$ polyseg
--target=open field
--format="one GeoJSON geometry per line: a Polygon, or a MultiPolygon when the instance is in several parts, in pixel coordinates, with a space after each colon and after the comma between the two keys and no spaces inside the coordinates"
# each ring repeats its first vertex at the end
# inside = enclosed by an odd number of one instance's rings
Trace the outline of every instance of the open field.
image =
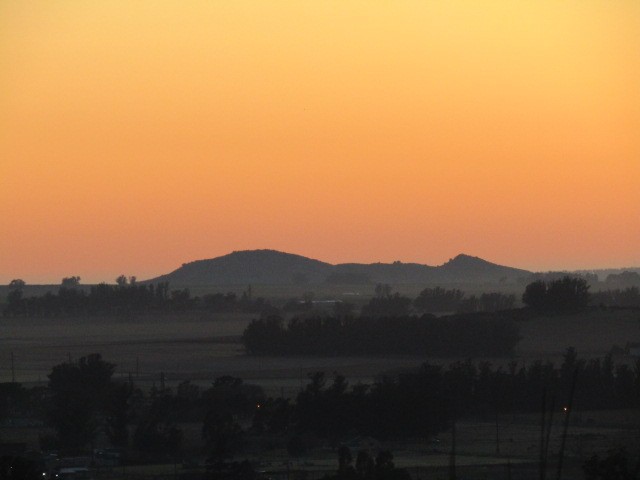
{"type": "MultiPolygon", "coordinates": [[[[245,355],[238,338],[253,316],[240,314],[196,315],[178,316],[140,316],[129,319],[109,317],[75,318],[0,318],[0,381],[11,381],[11,356],[13,352],[16,380],[24,382],[44,382],[53,365],[91,353],[101,353],[105,359],[117,364],[117,375],[134,375],[141,384],[159,381],[160,372],[164,372],[169,383],[190,379],[196,382],[207,383],[218,376],[229,374],[272,388],[294,393],[309,373],[322,370],[330,373],[337,371],[353,382],[366,382],[382,372],[416,366],[426,361],[445,363],[450,359],[430,359],[426,357],[276,357],[250,357],[245,355]]],[[[538,359],[559,362],[567,347],[574,346],[581,357],[605,356],[615,344],[623,348],[627,342],[640,341],[640,313],[636,311],[591,311],[583,314],[540,318],[520,322],[522,340],[517,348],[515,360],[526,362],[538,359]]],[[[504,364],[513,359],[487,359],[495,364],[504,364]]],[[[615,360],[629,362],[634,360],[625,355],[618,355],[615,360]]]]}

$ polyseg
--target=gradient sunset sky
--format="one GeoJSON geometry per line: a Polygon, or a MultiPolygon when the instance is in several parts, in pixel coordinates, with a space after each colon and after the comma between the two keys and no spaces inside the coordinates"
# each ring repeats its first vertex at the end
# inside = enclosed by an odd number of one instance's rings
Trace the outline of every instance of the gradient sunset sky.
{"type": "Polygon", "coordinates": [[[272,248],[332,262],[406,261],[437,265],[462,252],[507,265],[536,270],[640,266],[640,1],[393,1],[389,0],[149,1],[2,0],[0,8],[0,284],[19,277],[30,283],[58,283],[63,276],[80,275],[84,283],[114,280],[120,273],[146,278],[173,270],[183,262],[222,255],[238,249],[272,248]]]}

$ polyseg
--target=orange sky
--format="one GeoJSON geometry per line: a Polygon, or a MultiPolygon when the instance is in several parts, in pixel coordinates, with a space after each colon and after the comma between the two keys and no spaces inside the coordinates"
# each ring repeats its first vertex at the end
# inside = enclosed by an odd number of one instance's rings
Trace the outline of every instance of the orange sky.
{"type": "Polygon", "coordinates": [[[172,270],[183,262],[251,248],[273,248],[333,262],[412,261],[436,265],[461,252],[522,268],[545,269],[640,266],[640,3],[636,1],[457,1],[447,2],[371,0],[273,1],[52,1],[3,0],[0,11],[0,284],[20,276],[29,283],[58,282],[63,276],[80,275],[84,282],[111,281],[120,273],[146,278],[172,270]]]}

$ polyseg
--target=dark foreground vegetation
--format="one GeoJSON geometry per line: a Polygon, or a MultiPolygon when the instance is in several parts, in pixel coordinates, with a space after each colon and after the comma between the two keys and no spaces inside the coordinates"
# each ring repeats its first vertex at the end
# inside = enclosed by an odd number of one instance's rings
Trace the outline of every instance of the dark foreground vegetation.
{"type": "MultiPolygon", "coordinates": [[[[321,445],[329,445],[337,450],[338,470],[326,480],[408,480],[408,473],[395,467],[391,453],[379,447],[377,455],[366,448],[349,447],[349,438],[371,438],[368,443],[417,440],[428,444],[435,435],[452,429],[456,422],[473,419],[498,423],[499,415],[508,418],[516,414],[542,415],[543,426],[554,416],[568,419],[573,411],[628,409],[640,406],[640,360],[633,366],[614,364],[611,355],[601,359],[581,360],[573,349],[568,349],[560,366],[540,362],[524,365],[513,362],[506,367],[494,367],[487,362],[459,361],[446,366],[426,364],[415,370],[380,377],[370,385],[349,385],[345,378],[336,374],[329,380],[321,373],[310,375],[309,381],[294,398],[267,397],[261,388],[230,376],[219,377],[209,386],[204,388],[185,381],[172,388],[166,387],[163,381],[146,392],[138,388],[133,379],[114,379],[115,365],[96,354],[53,366],[46,387],[26,388],[17,383],[0,383],[0,424],[7,425],[19,419],[41,426],[40,449],[66,456],[90,455],[97,441],[127,463],[180,462],[193,456],[206,458],[207,472],[203,478],[231,478],[256,479],[259,475],[248,461],[233,461],[256,453],[265,454],[271,449],[285,448],[291,458],[296,458],[321,445]],[[186,425],[197,425],[199,441],[187,440],[186,425]]],[[[585,479],[635,479],[636,464],[625,450],[617,450],[608,455],[592,455],[584,465],[585,479]],[[625,476],[610,476],[612,472],[623,472],[625,476]]],[[[32,478],[29,463],[14,463],[27,469],[24,477],[8,476],[10,463],[0,457],[1,478],[32,478]]]]}
{"type": "MultiPolygon", "coordinates": [[[[528,413],[540,412],[542,399],[546,397],[550,411],[568,406],[580,410],[636,408],[640,403],[640,360],[634,367],[614,364],[610,355],[602,359],[580,360],[573,349],[568,349],[559,368],[550,363],[535,362],[527,366],[513,362],[506,368],[496,368],[485,362],[459,361],[446,367],[426,364],[414,371],[381,377],[370,385],[349,385],[343,376],[336,374],[329,382],[322,373],[313,374],[294,400],[287,398],[267,398],[261,388],[233,377],[219,377],[209,388],[202,388],[185,381],[173,389],[161,385],[145,392],[137,388],[134,382],[113,379],[115,366],[96,354],[52,367],[47,387],[24,388],[18,383],[0,383],[0,421],[15,418],[29,418],[45,422],[51,433],[40,438],[42,448],[76,453],[88,448],[99,434],[105,434],[112,446],[130,450],[140,457],[167,457],[180,451],[183,435],[179,425],[185,422],[200,422],[204,447],[214,459],[229,458],[243,449],[249,439],[275,435],[287,442],[298,436],[327,439],[333,444],[357,435],[367,435],[380,439],[426,439],[451,427],[453,420],[467,417],[490,418],[497,414],[528,413]]],[[[304,447],[304,441],[299,439],[290,444],[292,449],[304,447]]]]}

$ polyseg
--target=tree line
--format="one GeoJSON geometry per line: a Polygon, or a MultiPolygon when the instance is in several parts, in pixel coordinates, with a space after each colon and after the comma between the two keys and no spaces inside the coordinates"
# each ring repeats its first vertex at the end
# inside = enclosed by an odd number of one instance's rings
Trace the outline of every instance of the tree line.
{"type": "Polygon", "coordinates": [[[440,317],[431,315],[391,317],[294,317],[285,323],[283,317],[275,316],[253,320],[243,332],[242,341],[248,354],[256,355],[375,355],[389,354],[404,355],[425,355],[441,357],[470,356],[500,357],[512,355],[515,347],[520,338],[517,323],[506,316],[496,314],[478,313],[440,317]]]}
{"type": "Polygon", "coordinates": [[[590,304],[596,306],[618,307],[627,308],[636,308],[640,307],[640,288],[636,287],[630,287],[623,289],[613,289],[596,292],[591,294],[590,304]]]}
{"type": "Polygon", "coordinates": [[[602,359],[580,360],[574,349],[568,349],[560,366],[539,362],[523,365],[514,362],[505,367],[495,367],[486,362],[459,361],[447,366],[424,364],[418,369],[381,377],[369,385],[350,385],[343,376],[336,374],[329,380],[321,373],[314,373],[294,399],[266,396],[259,386],[245,384],[241,379],[228,376],[219,377],[209,387],[203,388],[184,380],[173,389],[163,386],[142,392],[132,380],[114,380],[115,365],[95,354],[53,366],[47,386],[28,389],[16,383],[0,383],[0,420],[8,417],[41,418],[53,432],[40,437],[42,450],[57,450],[71,455],[86,452],[99,434],[105,434],[112,445],[140,460],[175,460],[182,454],[184,438],[183,423],[196,423],[201,425],[201,446],[212,462],[229,460],[252,444],[263,444],[261,439],[266,439],[276,448],[286,447],[292,456],[301,455],[315,444],[337,444],[360,434],[380,439],[427,439],[450,428],[454,420],[467,418],[494,419],[497,414],[540,413],[542,399],[547,398],[547,408],[560,416],[569,404],[576,410],[635,408],[640,400],[640,360],[632,367],[614,364],[610,355],[602,359]]]}
{"type": "Polygon", "coordinates": [[[513,309],[516,305],[516,296],[512,294],[505,294],[498,292],[483,293],[479,296],[473,295],[465,297],[466,293],[458,289],[445,289],[441,287],[423,289],[413,303],[417,310],[421,312],[457,312],[461,313],[484,312],[493,312],[513,309]]]}
{"type": "MultiPolygon", "coordinates": [[[[179,313],[199,311],[222,313],[237,312],[255,313],[264,316],[277,314],[281,311],[292,313],[306,313],[314,311],[313,292],[306,292],[301,299],[291,299],[279,308],[263,298],[253,298],[250,286],[238,296],[234,292],[205,294],[201,296],[192,296],[189,289],[170,289],[168,281],[155,284],[142,284],[137,282],[135,277],[120,275],[114,284],[103,283],[85,288],[80,287],[80,276],[65,277],[56,293],[50,292],[40,296],[24,296],[25,282],[19,279],[11,281],[2,314],[6,316],[40,316],[44,317],[92,315],[124,315],[150,313],[179,313]]],[[[516,295],[492,292],[467,296],[462,290],[431,287],[423,289],[415,299],[393,292],[389,284],[377,284],[373,297],[359,309],[362,317],[399,317],[427,313],[444,314],[457,313],[504,312],[516,309],[516,295]]],[[[559,313],[578,312],[590,306],[640,307],[640,291],[637,286],[591,293],[589,283],[583,278],[565,275],[554,279],[539,279],[527,285],[521,299],[523,304],[532,310],[543,313],[559,313]]],[[[332,315],[338,317],[353,316],[355,305],[340,301],[334,301],[332,315]]]]}
{"type": "Polygon", "coordinates": [[[3,312],[4,316],[30,316],[49,317],[68,316],[123,315],[149,313],[177,313],[193,311],[221,312],[273,313],[274,309],[265,298],[252,298],[250,287],[238,297],[234,292],[206,294],[202,296],[192,296],[189,289],[170,289],[168,282],[141,284],[133,277],[120,276],[116,280],[116,285],[103,283],[92,286],[88,290],[79,288],[80,277],[71,277],[63,279],[57,293],[48,292],[40,296],[24,297],[24,282],[16,279],[9,284],[9,292],[3,312]]]}

